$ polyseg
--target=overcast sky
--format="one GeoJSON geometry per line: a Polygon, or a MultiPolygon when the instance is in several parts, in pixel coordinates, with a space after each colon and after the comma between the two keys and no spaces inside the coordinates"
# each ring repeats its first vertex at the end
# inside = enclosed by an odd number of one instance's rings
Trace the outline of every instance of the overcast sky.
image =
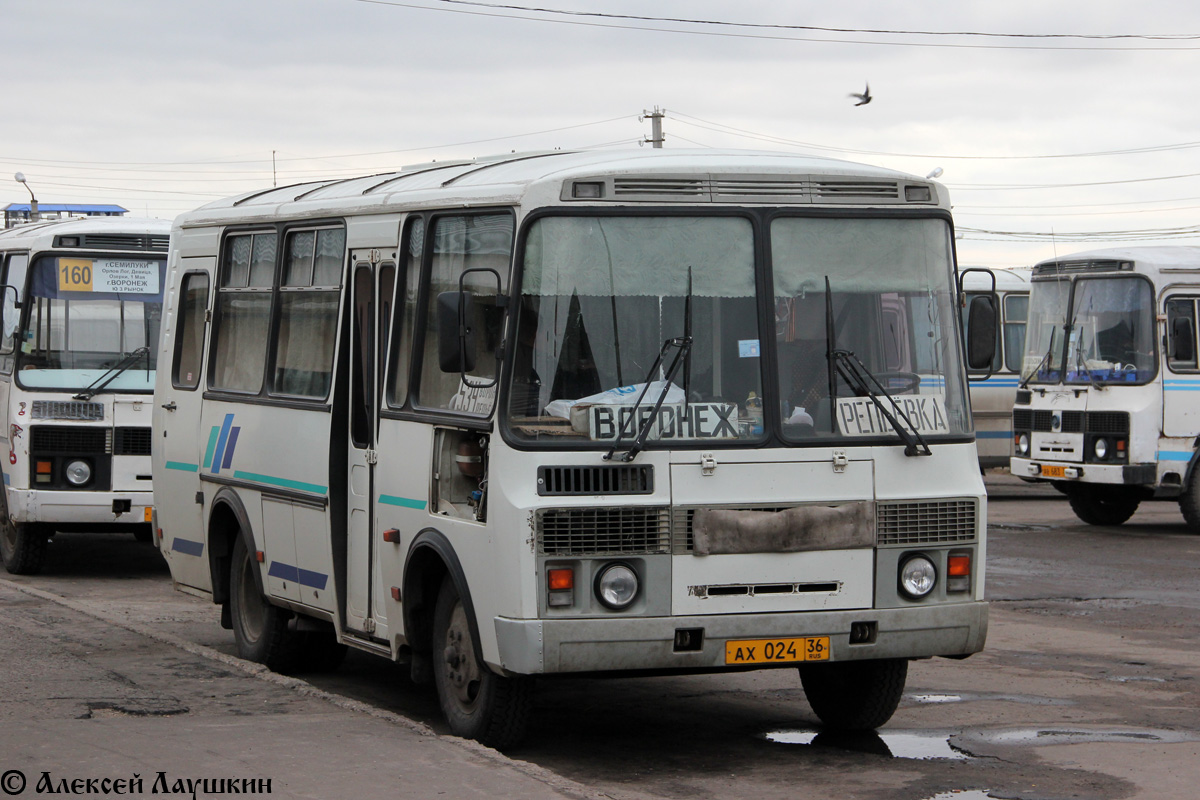
{"type": "Polygon", "coordinates": [[[4,102],[0,134],[0,204],[29,201],[28,191],[9,176],[23,171],[40,202],[118,203],[136,214],[168,218],[219,197],[272,185],[385,171],[415,162],[549,148],[634,147],[651,129],[638,115],[656,105],[665,109],[666,147],[736,147],[829,155],[925,175],[940,166],[955,205],[960,263],[1010,267],[1089,248],[1141,243],[1200,244],[1200,111],[1195,83],[1200,74],[1200,5],[1190,0],[961,2],[634,0],[500,0],[496,3],[362,0],[0,0],[0,57],[4,102]],[[784,26],[1070,36],[1053,38],[819,32],[784,26]],[[754,24],[762,27],[681,23],[521,11],[518,7],[754,24]],[[869,82],[874,101],[863,107],[847,96],[869,82]],[[1171,38],[1081,38],[1130,34],[1171,38]]]}

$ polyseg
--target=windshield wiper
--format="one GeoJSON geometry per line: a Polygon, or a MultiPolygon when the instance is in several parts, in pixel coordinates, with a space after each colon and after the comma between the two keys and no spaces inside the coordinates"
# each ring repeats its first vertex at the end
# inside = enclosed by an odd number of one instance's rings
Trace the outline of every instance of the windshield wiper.
{"type": "Polygon", "coordinates": [[[1031,372],[1019,383],[1018,388],[1024,389],[1030,381],[1042,368],[1051,359],[1054,345],[1054,339],[1057,329],[1057,327],[1051,329],[1051,338],[1046,353],[1031,372]]]}
{"type": "Polygon", "coordinates": [[[909,456],[925,456],[932,455],[932,451],[916,426],[892,396],[857,357],[851,350],[832,350],[830,355],[838,374],[858,395],[869,397],[905,444],[904,455],[909,456]],[[881,395],[889,401],[895,414],[889,410],[880,398],[881,395]]]}
{"type": "Polygon", "coordinates": [[[612,446],[602,459],[611,461],[621,441],[625,438],[625,430],[629,422],[635,419],[650,385],[652,377],[657,373],[670,349],[676,348],[676,352],[667,372],[666,379],[650,414],[646,416],[630,448],[622,457],[623,462],[631,462],[644,447],[645,440],[672,385],[674,377],[690,352],[692,341],[690,335],[665,339],[656,359],[643,382],[643,388],[636,401],[629,417],[622,423],[612,446]]]}
{"type": "Polygon", "coordinates": [[[132,367],[140,359],[144,357],[146,361],[147,377],[149,376],[150,364],[150,353],[148,347],[143,346],[126,355],[122,360],[112,367],[81,392],[72,397],[77,400],[90,400],[120,375],[132,367]]]}

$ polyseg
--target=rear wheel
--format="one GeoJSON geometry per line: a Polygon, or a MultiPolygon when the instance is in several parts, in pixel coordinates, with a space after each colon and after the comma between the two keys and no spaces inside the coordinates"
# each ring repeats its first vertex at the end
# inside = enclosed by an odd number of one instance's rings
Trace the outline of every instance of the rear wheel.
{"type": "Polygon", "coordinates": [[[1184,518],[1191,531],[1195,533],[1200,533],[1200,470],[1193,470],[1192,476],[1187,486],[1178,498],[1179,505],[1184,518]]]}
{"type": "Polygon", "coordinates": [[[802,665],[798,668],[806,698],[814,712],[824,725],[835,730],[858,731],[872,730],[885,724],[894,713],[902,696],[906,680],[908,662],[904,659],[883,659],[802,665]]]}
{"type": "Polygon", "coordinates": [[[453,733],[502,750],[517,744],[524,736],[532,709],[533,681],[531,677],[503,677],[492,672],[482,661],[475,647],[465,609],[453,582],[448,576],[443,583],[435,606],[433,637],[433,673],[441,707],[453,733]]]}
{"type": "Polygon", "coordinates": [[[242,658],[264,664],[273,671],[285,673],[295,671],[301,664],[302,637],[288,628],[290,612],[270,604],[259,591],[254,576],[257,565],[241,536],[237,537],[232,556],[230,583],[230,603],[231,619],[238,655],[242,658]]]}
{"type": "Polygon", "coordinates": [[[1134,514],[1141,502],[1141,497],[1121,486],[1086,484],[1076,485],[1072,484],[1066,493],[1073,511],[1079,519],[1091,525],[1112,526],[1123,524],[1134,514]]]}
{"type": "Polygon", "coordinates": [[[16,523],[12,521],[8,512],[6,490],[0,488],[0,556],[5,568],[10,574],[31,575],[40,572],[44,563],[48,540],[45,529],[33,523],[16,523]]]}

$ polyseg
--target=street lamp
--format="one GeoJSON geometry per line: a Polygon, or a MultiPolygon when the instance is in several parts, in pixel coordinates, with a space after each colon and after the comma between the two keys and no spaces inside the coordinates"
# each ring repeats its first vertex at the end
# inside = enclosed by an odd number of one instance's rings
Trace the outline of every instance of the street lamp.
{"type": "Polygon", "coordinates": [[[33,191],[29,186],[23,173],[17,172],[14,177],[16,181],[25,185],[31,196],[30,211],[30,221],[35,222],[39,220],[39,213],[38,202],[33,191]]]}

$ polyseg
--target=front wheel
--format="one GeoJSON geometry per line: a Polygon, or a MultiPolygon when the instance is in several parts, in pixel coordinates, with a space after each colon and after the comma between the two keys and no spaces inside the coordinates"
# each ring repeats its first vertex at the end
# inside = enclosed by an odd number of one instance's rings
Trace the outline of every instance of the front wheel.
{"type": "Polygon", "coordinates": [[[867,731],[880,727],[889,720],[897,708],[905,686],[908,662],[904,659],[880,659],[803,665],[798,668],[805,695],[814,712],[824,725],[833,729],[848,731],[867,731]]]}
{"type": "Polygon", "coordinates": [[[433,636],[433,675],[442,711],[454,734],[499,749],[511,747],[524,737],[532,709],[533,681],[531,677],[503,677],[491,671],[482,661],[474,644],[465,608],[451,577],[444,580],[435,605],[433,636]]]}
{"type": "Polygon", "coordinates": [[[1088,524],[1102,526],[1116,526],[1124,523],[1134,514],[1141,502],[1141,497],[1127,491],[1122,491],[1123,487],[1115,486],[1083,485],[1071,485],[1070,489],[1066,492],[1071,508],[1079,519],[1088,524]]]}
{"type": "Polygon", "coordinates": [[[15,523],[10,518],[7,506],[6,490],[0,487],[0,557],[8,574],[30,575],[39,573],[44,563],[48,540],[44,529],[34,523],[15,523]]]}
{"type": "Polygon", "coordinates": [[[1200,470],[1194,470],[1187,486],[1178,498],[1179,506],[1186,523],[1193,533],[1200,533],[1200,470]]]}
{"type": "Polygon", "coordinates": [[[301,663],[301,639],[297,633],[288,629],[289,612],[270,604],[259,591],[252,571],[258,568],[242,537],[238,536],[231,559],[230,589],[230,607],[232,626],[238,654],[242,658],[263,664],[273,671],[284,673],[293,672],[301,663]]]}

